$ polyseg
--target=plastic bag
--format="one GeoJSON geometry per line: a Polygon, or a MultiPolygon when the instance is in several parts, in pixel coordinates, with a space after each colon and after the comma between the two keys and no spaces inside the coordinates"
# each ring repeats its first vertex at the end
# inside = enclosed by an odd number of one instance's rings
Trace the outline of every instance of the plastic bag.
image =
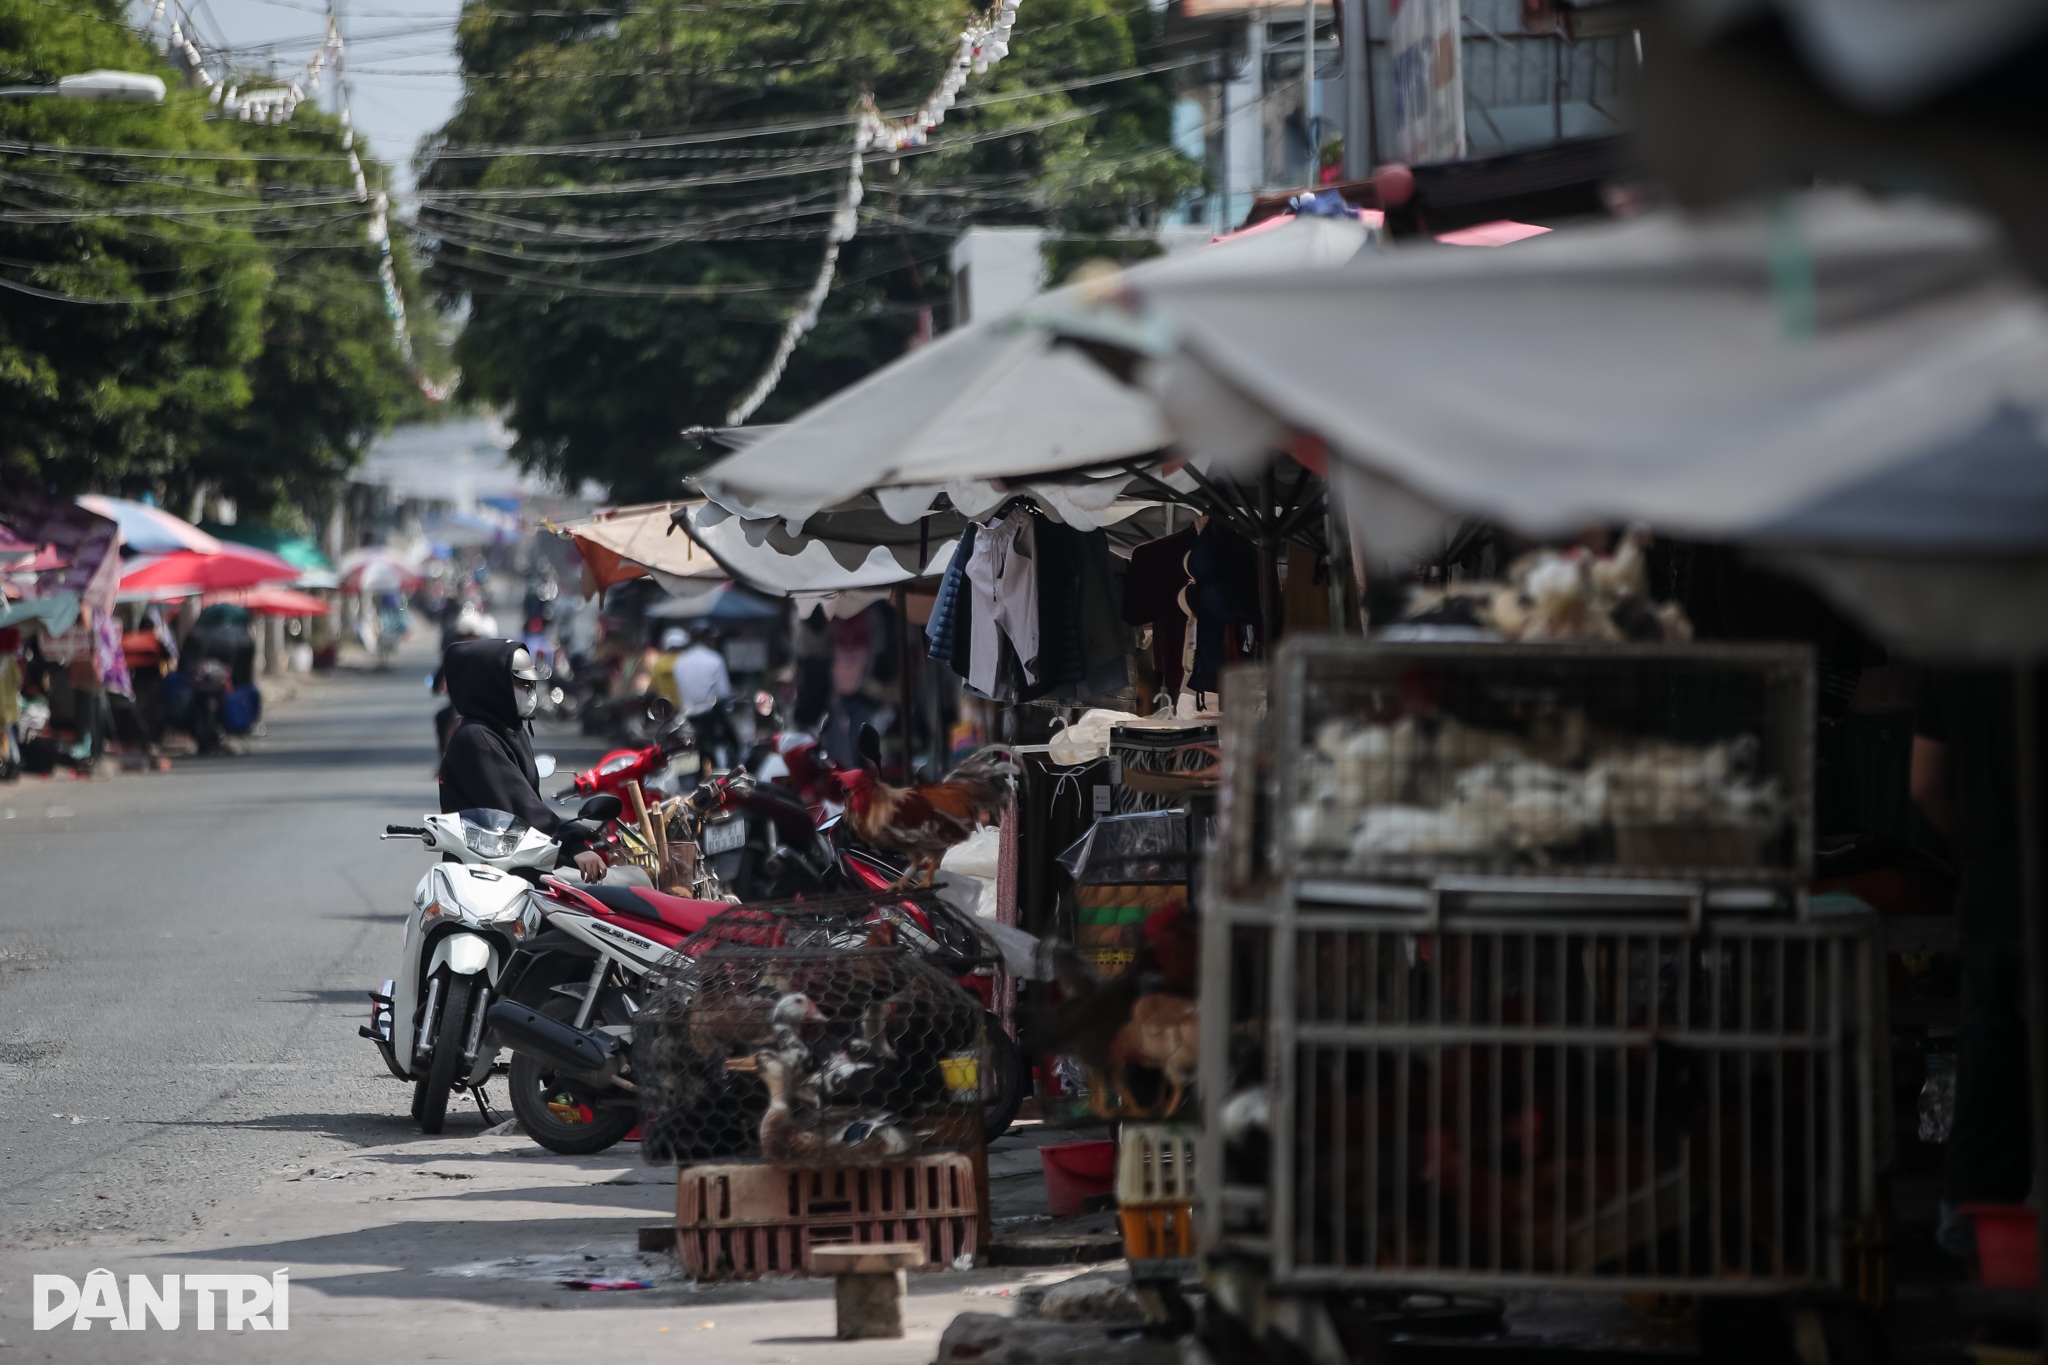
{"type": "Polygon", "coordinates": [[[1056,858],[1076,883],[1137,882],[1183,882],[1188,879],[1189,861],[1186,812],[1177,809],[1104,816],[1056,858]]]}

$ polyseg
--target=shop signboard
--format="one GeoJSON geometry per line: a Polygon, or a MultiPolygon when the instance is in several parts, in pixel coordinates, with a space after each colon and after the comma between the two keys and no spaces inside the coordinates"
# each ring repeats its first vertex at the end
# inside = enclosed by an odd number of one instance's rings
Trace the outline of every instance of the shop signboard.
{"type": "Polygon", "coordinates": [[[1412,165],[1463,159],[1466,150],[1462,83],[1460,0],[1392,0],[1391,49],[1395,101],[1394,140],[1396,158],[1412,165]]]}

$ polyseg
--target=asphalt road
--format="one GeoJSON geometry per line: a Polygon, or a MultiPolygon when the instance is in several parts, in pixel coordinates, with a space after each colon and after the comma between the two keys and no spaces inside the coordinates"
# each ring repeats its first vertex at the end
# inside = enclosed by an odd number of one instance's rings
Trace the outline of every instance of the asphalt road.
{"type": "MultiPolygon", "coordinates": [[[[920,1278],[905,1341],[833,1344],[831,1290],[823,1281],[721,1289],[683,1284],[671,1258],[636,1258],[634,1229],[673,1216],[673,1173],[640,1164],[631,1145],[579,1162],[552,1157],[520,1137],[485,1137],[474,1108],[452,1109],[447,1135],[425,1140],[408,1119],[409,1089],[390,1079],[355,1029],[366,1017],[365,989],[395,972],[403,912],[425,864],[416,844],[376,840],[382,827],[434,808],[432,729],[424,651],[388,675],[337,673],[272,704],[267,736],[236,757],[180,760],[171,773],[0,786],[0,1360],[362,1360],[367,1355],[544,1360],[617,1344],[622,1360],[665,1354],[679,1333],[699,1361],[929,1361],[937,1332],[963,1308],[986,1309],[1016,1281],[988,1271],[920,1278]],[[290,1334],[197,1333],[190,1308],[179,1332],[32,1331],[29,1285],[38,1272],[83,1278],[97,1266],[128,1274],[291,1271],[290,1334]],[[651,1289],[597,1294],[563,1289],[565,1277],[648,1280],[651,1289]]],[[[593,751],[573,734],[543,734],[540,745],[573,764],[593,751]]]]}

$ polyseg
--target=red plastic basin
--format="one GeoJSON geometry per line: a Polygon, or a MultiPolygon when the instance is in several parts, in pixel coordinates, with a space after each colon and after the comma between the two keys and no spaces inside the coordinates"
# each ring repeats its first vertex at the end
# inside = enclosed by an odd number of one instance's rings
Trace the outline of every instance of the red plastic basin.
{"type": "Polygon", "coordinates": [[[2039,1287],[2039,1236],[2037,1211],[2023,1205],[1990,1203],[1966,1203],[1960,1211],[1974,1221],[1982,1283],[1987,1287],[2033,1291],[2039,1287]]]}
{"type": "Polygon", "coordinates": [[[1089,1196],[1113,1193],[1115,1183],[1116,1143],[1105,1140],[1040,1146],[1040,1150],[1050,1214],[1055,1218],[1075,1217],[1086,1212],[1085,1201],[1089,1196]]]}

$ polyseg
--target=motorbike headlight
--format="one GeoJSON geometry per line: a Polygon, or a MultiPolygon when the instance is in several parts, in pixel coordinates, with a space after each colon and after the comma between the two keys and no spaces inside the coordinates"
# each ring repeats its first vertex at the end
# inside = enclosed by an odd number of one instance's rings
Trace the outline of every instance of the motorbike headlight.
{"type": "Polygon", "coordinates": [[[504,857],[515,851],[527,834],[527,826],[512,820],[501,824],[480,822],[466,819],[462,822],[465,845],[474,853],[486,858],[504,857]]]}

